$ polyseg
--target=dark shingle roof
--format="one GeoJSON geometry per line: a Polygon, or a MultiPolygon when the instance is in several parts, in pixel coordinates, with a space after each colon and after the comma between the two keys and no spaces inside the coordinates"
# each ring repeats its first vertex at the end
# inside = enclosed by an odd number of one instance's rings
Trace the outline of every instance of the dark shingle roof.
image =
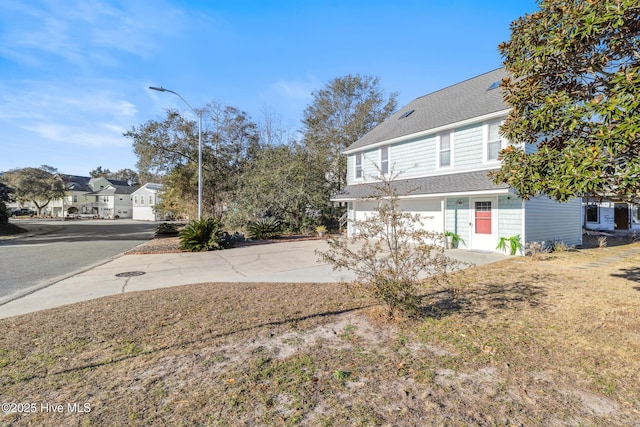
{"type": "Polygon", "coordinates": [[[90,177],[72,175],[64,174],[57,175],[62,179],[65,184],[65,186],[68,190],[81,191],[91,192],[93,190],[89,186],[90,177]]]}
{"type": "Polygon", "coordinates": [[[507,109],[508,107],[503,101],[502,92],[500,88],[488,90],[491,85],[507,77],[507,73],[502,67],[495,70],[421,97],[414,100],[402,108],[389,118],[358,140],[346,150],[349,151],[380,142],[432,129],[507,109]],[[413,110],[411,114],[403,118],[400,117],[413,110]]]}
{"type": "MultiPolygon", "coordinates": [[[[509,187],[503,184],[499,185],[494,184],[487,174],[491,171],[485,170],[452,174],[391,181],[390,185],[393,187],[399,196],[432,195],[450,193],[464,193],[489,190],[508,189],[509,187]]],[[[364,183],[362,184],[348,185],[344,190],[333,195],[332,200],[337,201],[363,199],[370,198],[380,194],[379,190],[381,183],[364,183]]]]}
{"type": "Polygon", "coordinates": [[[137,188],[132,186],[126,185],[110,185],[105,188],[95,192],[94,194],[99,195],[127,194],[132,194],[137,188]]]}

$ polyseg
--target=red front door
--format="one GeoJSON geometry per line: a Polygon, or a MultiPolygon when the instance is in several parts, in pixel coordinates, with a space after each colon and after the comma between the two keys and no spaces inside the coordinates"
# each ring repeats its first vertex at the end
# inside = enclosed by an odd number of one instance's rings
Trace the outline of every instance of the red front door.
{"type": "Polygon", "coordinates": [[[475,201],[475,234],[492,234],[492,220],[491,205],[491,201],[475,201]]]}

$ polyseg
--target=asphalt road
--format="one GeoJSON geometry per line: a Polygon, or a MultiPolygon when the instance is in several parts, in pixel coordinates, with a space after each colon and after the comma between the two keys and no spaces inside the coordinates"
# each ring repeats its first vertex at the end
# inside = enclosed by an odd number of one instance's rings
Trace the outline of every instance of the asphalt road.
{"type": "MultiPolygon", "coordinates": [[[[21,295],[102,263],[152,238],[157,223],[126,220],[82,220],[72,222],[50,221],[37,221],[37,223],[56,227],[55,231],[42,235],[38,235],[11,240],[0,241],[0,304],[21,295]]],[[[17,226],[22,223],[17,221],[17,226]]]]}

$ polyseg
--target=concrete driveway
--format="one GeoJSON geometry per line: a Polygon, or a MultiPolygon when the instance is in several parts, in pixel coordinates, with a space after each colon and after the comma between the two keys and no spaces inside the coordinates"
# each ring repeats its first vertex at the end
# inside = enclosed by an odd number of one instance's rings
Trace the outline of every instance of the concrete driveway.
{"type": "MultiPolygon", "coordinates": [[[[350,271],[335,271],[327,264],[319,263],[316,250],[327,250],[326,240],[307,240],[240,247],[226,250],[200,253],[183,253],[121,256],[106,263],[0,306],[0,318],[7,317],[115,294],[206,282],[288,282],[311,283],[351,281],[354,277],[350,271]]],[[[498,253],[484,253],[460,250],[449,250],[447,255],[479,265],[506,258],[498,253]]]]}

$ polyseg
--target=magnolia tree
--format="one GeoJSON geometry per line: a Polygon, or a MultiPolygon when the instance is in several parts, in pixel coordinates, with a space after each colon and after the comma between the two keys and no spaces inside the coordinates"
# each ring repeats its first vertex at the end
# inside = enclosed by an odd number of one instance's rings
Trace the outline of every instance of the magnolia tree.
{"type": "Polygon", "coordinates": [[[332,265],[334,269],[346,269],[356,273],[357,279],[349,285],[354,289],[376,299],[387,306],[390,317],[399,312],[406,314],[416,313],[421,305],[421,294],[425,288],[448,285],[450,280],[448,273],[461,267],[462,263],[447,256],[444,252],[444,234],[424,229],[420,215],[403,211],[399,206],[399,195],[389,179],[371,187],[377,196],[371,198],[377,201],[377,205],[372,214],[361,220],[352,221],[352,237],[339,237],[329,241],[329,250],[319,253],[321,260],[332,265]]]}
{"type": "Polygon", "coordinates": [[[626,201],[640,201],[640,66],[640,7],[637,0],[539,0],[539,10],[514,21],[511,26],[511,39],[499,47],[511,77],[502,82],[506,101],[512,109],[502,128],[505,137],[514,142],[535,145],[538,150],[522,150],[509,147],[501,153],[502,168],[494,177],[496,181],[509,184],[525,199],[544,193],[562,202],[576,196],[591,196],[626,201]]]}

